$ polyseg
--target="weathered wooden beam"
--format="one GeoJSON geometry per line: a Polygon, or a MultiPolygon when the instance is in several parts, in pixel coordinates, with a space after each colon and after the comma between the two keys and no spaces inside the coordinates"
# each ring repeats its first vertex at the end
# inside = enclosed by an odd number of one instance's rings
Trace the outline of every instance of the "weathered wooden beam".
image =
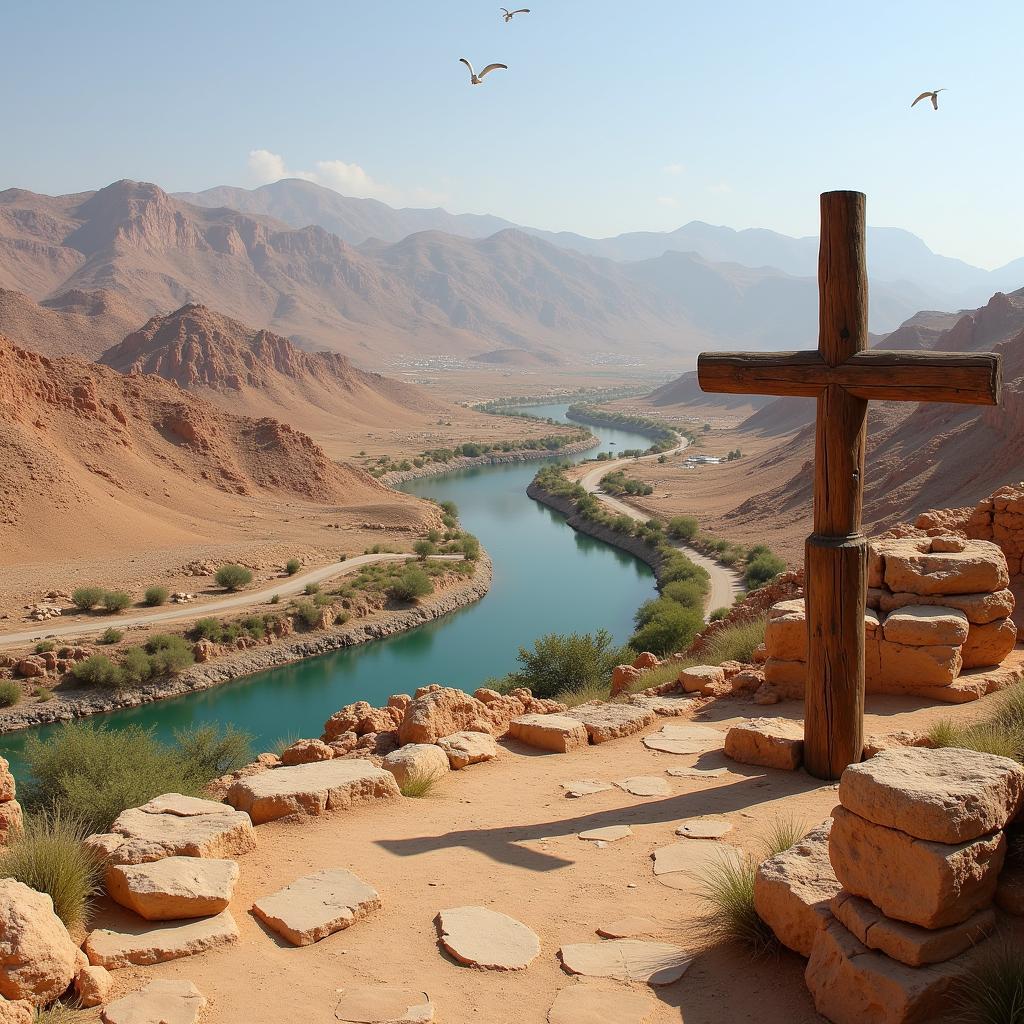
{"type": "Polygon", "coordinates": [[[767,394],[783,396],[816,397],[827,383],[825,375],[828,368],[818,351],[786,351],[769,353],[751,353],[735,352],[703,353],[699,355],[697,365],[698,383],[703,391],[711,393],[752,394],[767,394]]]}

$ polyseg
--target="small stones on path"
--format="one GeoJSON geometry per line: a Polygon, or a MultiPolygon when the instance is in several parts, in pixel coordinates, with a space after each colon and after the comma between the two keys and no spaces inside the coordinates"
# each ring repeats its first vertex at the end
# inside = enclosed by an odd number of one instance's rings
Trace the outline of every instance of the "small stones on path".
{"type": "Polygon", "coordinates": [[[612,825],[598,828],[579,833],[579,839],[584,840],[610,842],[614,842],[628,837],[633,834],[631,827],[627,825],[612,825]]]}
{"type": "Polygon", "coordinates": [[[592,977],[605,977],[627,982],[641,982],[657,986],[671,984],[681,979],[693,960],[683,949],[669,944],[628,939],[565,945],[559,950],[564,968],[571,973],[592,977]]]}
{"type": "Polygon", "coordinates": [[[617,939],[635,938],[652,934],[658,931],[659,926],[653,919],[642,917],[626,917],[601,926],[596,929],[596,933],[604,938],[617,939]]]}
{"type": "Polygon", "coordinates": [[[724,735],[717,730],[704,726],[692,724],[680,725],[663,725],[659,732],[644,737],[643,742],[647,749],[681,755],[699,754],[722,747],[724,741],[724,735]]]}
{"type": "Polygon", "coordinates": [[[693,839],[717,839],[722,837],[732,830],[733,825],[725,819],[719,818],[693,818],[683,823],[675,829],[675,834],[682,837],[693,839]]]}
{"type": "Polygon", "coordinates": [[[153,862],[136,865],[110,865],[106,873],[106,885],[108,893],[114,901],[151,921],[166,921],[215,915],[228,907],[239,873],[238,865],[232,860],[173,856],[153,862]]]}
{"type": "Polygon", "coordinates": [[[91,964],[114,970],[132,965],[143,966],[199,954],[210,949],[238,942],[239,934],[237,926],[229,911],[225,911],[213,917],[171,924],[164,927],[133,932],[121,932],[105,929],[94,930],[88,937],[83,948],[91,964]]]}
{"type": "Polygon", "coordinates": [[[438,916],[440,939],[445,950],[460,962],[470,966],[486,969],[510,971],[526,969],[539,954],[541,949],[539,937],[525,925],[506,915],[481,907],[466,906],[441,911],[438,916]]]}
{"type": "Polygon", "coordinates": [[[664,796],[669,795],[671,791],[666,781],[662,778],[654,776],[634,776],[614,783],[617,787],[633,795],[645,797],[664,796]]]}
{"type": "Polygon", "coordinates": [[[434,1020],[434,1006],[425,992],[387,986],[366,987],[362,986],[353,986],[341,990],[341,997],[335,1011],[335,1019],[346,1024],[431,1024],[434,1020]]]}
{"type": "Polygon", "coordinates": [[[188,981],[163,979],[152,981],[144,988],[107,1005],[102,1012],[102,1021],[106,1024],[195,1024],[207,1001],[194,984],[188,981]]]}
{"type": "Polygon", "coordinates": [[[254,903],[251,912],[272,930],[297,947],[309,945],[348,927],[381,907],[381,901],[377,891],[346,869],[322,870],[301,878],[275,893],[261,898],[254,903]]]}
{"type": "Polygon", "coordinates": [[[611,790],[614,788],[611,784],[592,780],[577,780],[561,783],[562,788],[566,790],[566,797],[571,798],[577,798],[611,790]]]}
{"type": "Polygon", "coordinates": [[[740,852],[727,844],[712,843],[683,842],[654,850],[654,873],[659,882],[671,888],[685,890],[691,889],[700,882],[702,874],[722,863],[733,862],[739,864],[740,852]]]}
{"type": "Polygon", "coordinates": [[[647,1024],[658,1005],[647,996],[626,990],[608,990],[585,984],[576,984],[561,990],[557,995],[547,1017],[548,1024],[631,1024],[647,1024]]]}

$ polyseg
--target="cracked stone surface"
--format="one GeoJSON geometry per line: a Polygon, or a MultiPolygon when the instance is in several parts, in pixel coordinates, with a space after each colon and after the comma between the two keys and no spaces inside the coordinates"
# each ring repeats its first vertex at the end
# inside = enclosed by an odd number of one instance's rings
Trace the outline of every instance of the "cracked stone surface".
{"type": "Polygon", "coordinates": [[[438,918],[442,946],[454,957],[466,965],[487,969],[510,971],[525,969],[539,955],[541,947],[539,937],[525,925],[506,915],[481,907],[466,906],[441,911],[438,918]]]}
{"type": "Polygon", "coordinates": [[[655,986],[671,984],[681,978],[693,960],[683,949],[669,944],[629,939],[604,941],[599,943],[583,943],[566,945],[561,948],[560,955],[564,966],[570,973],[593,977],[613,978],[627,982],[641,982],[655,986]]]}
{"type": "Polygon", "coordinates": [[[598,828],[579,833],[579,839],[584,840],[614,842],[630,836],[633,834],[631,827],[627,825],[613,825],[598,828]]]}
{"type": "Polygon", "coordinates": [[[669,795],[671,791],[666,781],[662,778],[655,776],[637,776],[618,781],[614,784],[621,789],[633,795],[648,797],[669,795]]]}

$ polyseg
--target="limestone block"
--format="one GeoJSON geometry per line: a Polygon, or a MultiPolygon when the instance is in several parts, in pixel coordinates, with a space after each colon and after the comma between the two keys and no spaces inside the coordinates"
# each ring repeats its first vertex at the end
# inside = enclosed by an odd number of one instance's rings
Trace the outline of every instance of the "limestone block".
{"type": "Polygon", "coordinates": [[[963,552],[921,552],[887,548],[884,553],[884,581],[892,592],[907,591],[920,594],[954,594],[996,592],[1008,587],[1009,579],[1005,556],[996,544],[985,541],[970,541],[963,552]]]}
{"type": "Polygon", "coordinates": [[[601,701],[593,701],[578,706],[565,712],[564,717],[576,719],[584,725],[591,743],[598,744],[640,732],[653,724],[657,716],[653,711],[636,704],[606,703],[601,701]]]}
{"type": "Polygon", "coordinates": [[[492,760],[499,756],[500,750],[496,740],[490,734],[475,732],[459,732],[438,740],[437,745],[446,753],[451,770],[460,770],[470,765],[492,760]]]}
{"type": "Polygon", "coordinates": [[[962,659],[959,646],[940,645],[914,646],[890,642],[882,638],[866,643],[866,674],[869,692],[905,693],[923,688],[949,685],[957,678],[962,667],[962,659]]]}
{"type": "Polygon", "coordinates": [[[1014,609],[1015,601],[1013,594],[1008,588],[992,593],[937,595],[920,595],[907,592],[891,593],[885,590],[879,591],[879,610],[888,613],[909,605],[939,606],[964,612],[971,624],[984,624],[1010,615],[1014,609]]]}
{"type": "Polygon", "coordinates": [[[764,664],[763,669],[765,681],[773,687],[781,698],[804,700],[806,686],[807,666],[805,661],[787,661],[770,658],[764,664]]]}
{"type": "Polygon", "coordinates": [[[765,643],[769,658],[790,661],[807,661],[807,632],[806,617],[802,606],[800,610],[781,615],[771,616],[766,624],[765,643]]]}
{"type": "Polygon", "coordinates": [[[555,752],[566,752],[587,746],[589,741],[587,731],[583,724],[575,719],[560,715],[531,715],[519,716],[511,721],[509,731],[510,737],[527,745],[555,752]]]}
{"type": "Polygon", "coordinates": [[[725,754],[732,759],[743,763],[786,770],[796,770],[802,764],[803,746],[803,726],[786,720],[764,718],[750,720],[729,728],[725,742],[725,754]]]}
{"type": "Polygon", "coordinates": [[[908,605],[888,614],[883,625],[883,637],[888,642],[912,646],[946,645],[955,646],[962,644],[967,639],[969,627],[967,616],[960,610],[924,605],[908,605]]]}
{"type": "Polygon", "coordinates": [[[448,755],[436,744],[408,744],[384,756],[382,767],[393,775],[400,787],[413,780],[428,779],[439,779],[447,775],[450,769],[448,755]]]}
{"type": "Polygon", "coordinates": [[[962,649],[963,668],[967,669],[999,665],[1015,647],[1018,629],[1011,618],[1002,618],[983,625],[972,626],[962,649]]]}
{"type": "Polygon", "coordinates": [[[725,672],[720,666],[695,666],[684,670],[679,673],[678,681],[682,686],[684,691],[688,693],[701,692],[705,687],[725,684],[725,672]]]}

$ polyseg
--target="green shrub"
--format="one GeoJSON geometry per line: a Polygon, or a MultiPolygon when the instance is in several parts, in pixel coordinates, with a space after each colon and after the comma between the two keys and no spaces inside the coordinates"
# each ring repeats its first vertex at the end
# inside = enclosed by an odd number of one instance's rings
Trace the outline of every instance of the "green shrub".
{"type": "Polygon", "coordinates": [[[692,579],[688,580],[677,580],[663,586],[661,593],[663,597],[686,607],[693,608],[699,611],[703,610],[706,592],[707,588],[699,580],[692,579]]]}
{"type": "Polygon", "coordinates": [[[123,591],[106,591],[102,594],[101,603],[106,612],[112,614],[120,613],[130,606],[132,602],[131,595],[123,591]]]}
{"type": "Polygon", "coordinates": [[[647,651],[660,655],[673,653],[689,645],[705,623],[700,610],[686,607],[664,598],[653,603],[654,607],[647,609],[647,615],[630,640],[630,645],[634,650],[647,651]]]}
{"type": "Polygon", "coordinates": [[[787,565],[781,559],[770,553],[761,553],[747,563],[743,581],[748,591],[756,590],[780,573],[785,571],[787,565]]]}
{"type": "Polygon", "coordinates": [[[183,772],[188,788],[198,792],[213,779],[218,778],[242,767],[253,760],[252,739],[249,734],[229,726],[222,732],[217,726],[207,725],[183,731],[175,731],[174,738],[183,767],[183,772]]]}
{"type": "Polygon", "coordinates": [[[705,652],[702,656],[706,663],[719,664],[724,661],[733,660],[748,663],[752,661],[754,651],[764,640],[767,617],[760,617],[751,621],[726,627],[709,641],[705,652]]]}
{"type": "Polygon", "coordinates": [[[59,1002],[56,1002],[45,1008],[37,1009],[33,1024],[76,1024],[89,1018],[83,1017],[76,1007],[59,1002]]]}
{"type": "Polygon", "coordinates": [[[91,586],[84,586],[75,589],[72,594],[72,602],[79,610],[86,611],[90,610],[97,606],[102,599],[104,592],[101,587],[91,586]]]}
{"type": "Polygon", "coordinates": [[[466,560],[473,561],[479,559],[481,550],[479,540],[474,536],[470,534],[465,534],[459,542],[462,551],[466,560]]]}
{"type": "Polygon", "coordinates": [[[144,594],[144,603],[148,606],[153,607],[165,604],[169,598],[169,590],[165,587],[157,585],[147,588],[144,594]]]}
{"type": "Polygon", "coordinates": [[[296,619],[307,629],[313,629],[318,627],[322,620],[322,611],[313,601],[305,600],[301,600],[296,603],[294,611],[296,619]]]}
{"type": "Polygon", "coordinates": [[[9,680],[0,680],[0,708],[13,706],[19,703],[22,698],[22,691],[20,686],[14,679],[9,680]]]}
{"type": "Polygon", "coordinates": [[[1008,938],[986,944],[984,955],[975,961],[968,975],[954,988],[953,1001],[960,1013],[954,1019],[960,1024],[1024,1024],[1024,951],[1018,943],[1008,938]]]}
{"type": "Polygon", "coordinates": [[[166,745],[156,739],[152,731],[133,726],[117,729],[78,720],[63,724],[45,738],[30,734],[24,749],[29,781],[23,790],[26,806],[33,812],[49,810],[80,819],[89,832],[107,832],[114,819],[125,809],[141,805],[156,796],[170,791],[200,796],[205,785],[220,773],[221,761],[211,767],[209,752],[217,743],[208,737],[196,742],[180,735],[176,746],[166,745]]]}
{"type": "Polygon", "coordinates": [[[239,590],[250,584],[253,578],[252,570],[237,564],[229,563],[220,567],[215,574],[215,580],[218,585],[231,592],[239,590]]]}
{"type": "Polygon", "coordinates": [[[89,833],[84,823],[72,815],[59,810],[28,815],[23,833],[0,852],[0,877],[12,877],[35,890],[50,895],[55,912],[68,928],[75,928],[85,922],[99,884],[100,864],[83,846],[82,842],[89,833]]]}
{"type": "Polygon", "coordinates": [[[455,503],[449,499],[440,503],[440,507],[444,513],[450,517],[458,519],[458,509],[455,503]]]}
{"type": "Polygon", "coordinates": [[[54,695],[52,690],[44,686],[39,686],[34,689],[33,694],[40,702],[47,702],[53,699],[54,695]]]}
{"type": "Polygon", "coordinates": [[[633,652],[615,647],[611,634],[603,629],[591,634],[547,634],[535,640],[532,650],[520,646],[517,658],[522,668],[504,678],[499,688],[507,691],[519,687],[528,687],[539,698],[554,698],[563,693],[580,692],[595,686],[601,686],[606,694],[612,669],[618,664],[633,658],[633,652]]]}
{"type": "Polygon", "coordinates": [[[699,530],[699,522],[694,516],[677,516],[669,519],[667,526],[667,531],[673,537],[685,541],[691,541],[696,537],[699,530]]]}
{"type": "Polygon", "coordinates": [[[98,637],[98,642],[105,645],[112,645],[118,643],[124,636],[124,632],[113,627],[109,627],[98,637]]]}
{"type": "Polygon", "coordinates": [[[413,546],[413,550],[421,561],[437,553],[436,545],[428,540],[419,540],[413,546]]]}
{"type": "Polygon", "coordinates": [[[120,669],[110,658],[102,654],[93,654],[87,658],[74,664],[71,669],[71,673],[76,680],[86,686],[116,688],[123,684],[123,676],[120,669]]]}
{"type": "Polygon", "coordinates": [[[172,635],[165,635],[161,634],[150,637],[146,644],[146,649],[150,656],[154,674],[176,674],[194,662],[194,658],[191,647],[183,637],[172,635]]]}
{"type": "Polygon", "coordinates": [[[433,592],[434,586],[430,578],[421,568],[409,567],[393,580],[388,588],[389,595],[395,600],[408,602],[416,600],[433,592]]]}
{"type": "Polygon", "coordinates": [[[437,781],[436,777],[425,775],[420,775],[407,778],[404,782],[400,783],[399,788],[402,796],[409,798],[422,798],[428,796],[435,786],[437,781]]]}
{"type": "Polygon", "coordinates": [[[440,542],[442,538],[441,532],[435,528],[431,528],[426,535],[426,539],[435,545],[440,542]]]}
{"type": "Polygon", "coordinates": [[[269,603],[273,605],[280,603],[280,595],[275,593],[270,597],[269,603]]]}
{"type": "Polygon", "coordinates": [[[302,563],[298,558],[293,558],[288,560],[285,566],[285,572],[289,575],[295,575],[301,569],[302,563]]]}
{"type": "Polygon", "coordinates": [[[731,609],[728,607],[722,607],[715,609],[709,614],[708,619],[709,622],[714,622],[719,621],[727,617],[731,609]]]}
{"type": "Polygon", "coordinates": [[[219,642],[221,638],[223,630],[220,622],[216,619],[212,617],[205,617],[197,621],[189,631],[188,636],[193,640],[200,640],[204,639],[213,642],[219,642]]]}
{"type": "Polygon", "coordinates": [[[153,674],[153,666],[150,656],[140,647],[132,647],[124,652],[121,663],[121,670],[123,681],[128,684],[137,686],[149,679],[153,674]]]}
{"type": "Polygon", "coordinates": [[[306,584],[304,588],[304,593],[308,596],[312,596],[319,593],[321,589],[320,583],[311,582],[306,584]]]}
{"type": "Polygon", "coordinates": [[[43,640],[36,644],[34,649],[36,654],[41,654],[55,651],[56,644],[51,640],[43,640]]]}

